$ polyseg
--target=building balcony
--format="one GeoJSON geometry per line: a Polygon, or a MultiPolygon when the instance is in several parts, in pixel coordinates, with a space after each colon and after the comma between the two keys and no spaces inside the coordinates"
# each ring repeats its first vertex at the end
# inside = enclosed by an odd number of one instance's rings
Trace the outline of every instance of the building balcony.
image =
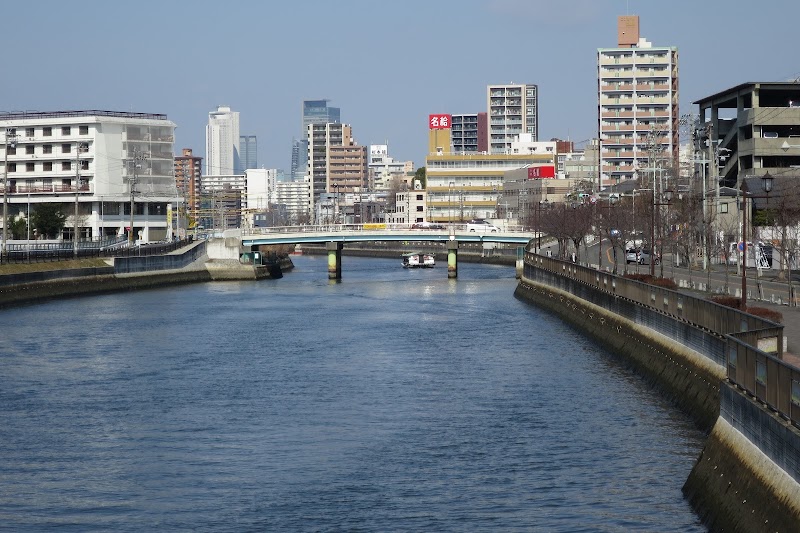
{"type": "Polygon", "coordinates": [[[650,84],[640,83],[636,85],[636,89],[638,92],[657,91],[663,92],[670,90],[670,84],[666,83],[662,83],[650,84]]]}
{"type": "Polygon", "coordinates": [[[606,84],[601,85],[600,89],[602,93],[613,92],[632,92],[634,87],[631,81],[630,83],[606,84]]]}
{"type": "MultiPolygon", "coordinates": [[[[28,194],[40,196],[44,195],[65,194],[73,194],[76,192],[74,184],[52,184],[48,185],[40,184],[36,185],[16,184],[10,180],[8,194],[14,196],[27,196],[28,194]]],[[[78,188],[77,192],[82,193],[93,193],[93,188],[91,184],[84,182],[78,188]]],[[[0,192],[4,191],[4,185],[0,182],[0,192]]]]}

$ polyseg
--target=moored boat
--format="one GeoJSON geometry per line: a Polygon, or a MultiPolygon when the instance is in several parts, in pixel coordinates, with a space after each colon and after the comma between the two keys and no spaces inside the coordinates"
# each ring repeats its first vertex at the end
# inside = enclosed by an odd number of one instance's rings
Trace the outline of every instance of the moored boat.
{"type": "Polygon", "coordinates": [[[435,266],[435,257],[433,253],[410,252],[402,255],[402,264],[404,268],[431,268],[435,266]]]}

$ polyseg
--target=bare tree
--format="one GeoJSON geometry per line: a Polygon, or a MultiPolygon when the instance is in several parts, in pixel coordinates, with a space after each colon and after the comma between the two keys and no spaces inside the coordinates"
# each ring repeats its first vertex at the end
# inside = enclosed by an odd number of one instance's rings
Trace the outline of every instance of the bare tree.
{"type": "MultiPolygon", "coordinates": [[[[800,192],[790,181],[794,178],[775,179],[775,191],[764,204],[758,204],[764,208],[757,210],[753,220],[753,227],[760,226],[767,229],[771,237],[770,241],[774,249],[780,255],[781,276],[785,278],[790,298],[790,305],[795,305],[792,275],[792,264],[797,259],[798,243],[800,236],[800,192]]],[[[756,258],[757,262],[761,258],[756,258]]]]}

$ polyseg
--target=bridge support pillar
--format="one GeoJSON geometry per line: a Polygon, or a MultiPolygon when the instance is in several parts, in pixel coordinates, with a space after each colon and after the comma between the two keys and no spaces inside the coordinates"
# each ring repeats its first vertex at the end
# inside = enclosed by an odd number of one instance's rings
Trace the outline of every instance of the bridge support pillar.
{"type": "Polygon", "coordinates": [[[521,247],[517,247],[517,256],[515,268],[515,275],[516,279],[521,279],[524,269],[524,257],[525,247],[519,246],[521,247]]]}
{"type": "Polygon", "coordinates": [[[451,240],[447,242],[447,253],[448,279],[457,279],[457,261],[458,241],[451,240]]]}
{"type": "Polygon", "coordinates": [[[341,280],[341,252],[344,245],[340,242],[327,242],[326,247],[328,254],[328,279],[333,280],[341,280]]]}

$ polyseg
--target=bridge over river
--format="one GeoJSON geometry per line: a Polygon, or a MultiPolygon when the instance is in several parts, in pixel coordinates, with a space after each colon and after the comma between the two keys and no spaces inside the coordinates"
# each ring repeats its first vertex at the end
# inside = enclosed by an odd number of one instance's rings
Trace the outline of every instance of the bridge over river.
{"type": "MultiPolygon", "coordinates": [[[[369,242],[421,242],[446,243],[448,254],[448,277],[457,278],[457,253],[459,243],[475,243],[488,244],[492,243],[515,244],[522,248],[535,236],[534,232],[517,227],[501,228],[497,231],[470,231],[468,225],[459,223],[436,225],[429,227],[415,227],[417,224],[350,224],[316,225],[258,228],[241,229],[241,241],[243,246],[252,248],[262,245],[325,243],[328,251],[328,271],[330,279],[341,279],[341,253],[344,243],[369,242]]],[[[522,255],[521,250],[518,256],[521,267],[522,255]]]]}

